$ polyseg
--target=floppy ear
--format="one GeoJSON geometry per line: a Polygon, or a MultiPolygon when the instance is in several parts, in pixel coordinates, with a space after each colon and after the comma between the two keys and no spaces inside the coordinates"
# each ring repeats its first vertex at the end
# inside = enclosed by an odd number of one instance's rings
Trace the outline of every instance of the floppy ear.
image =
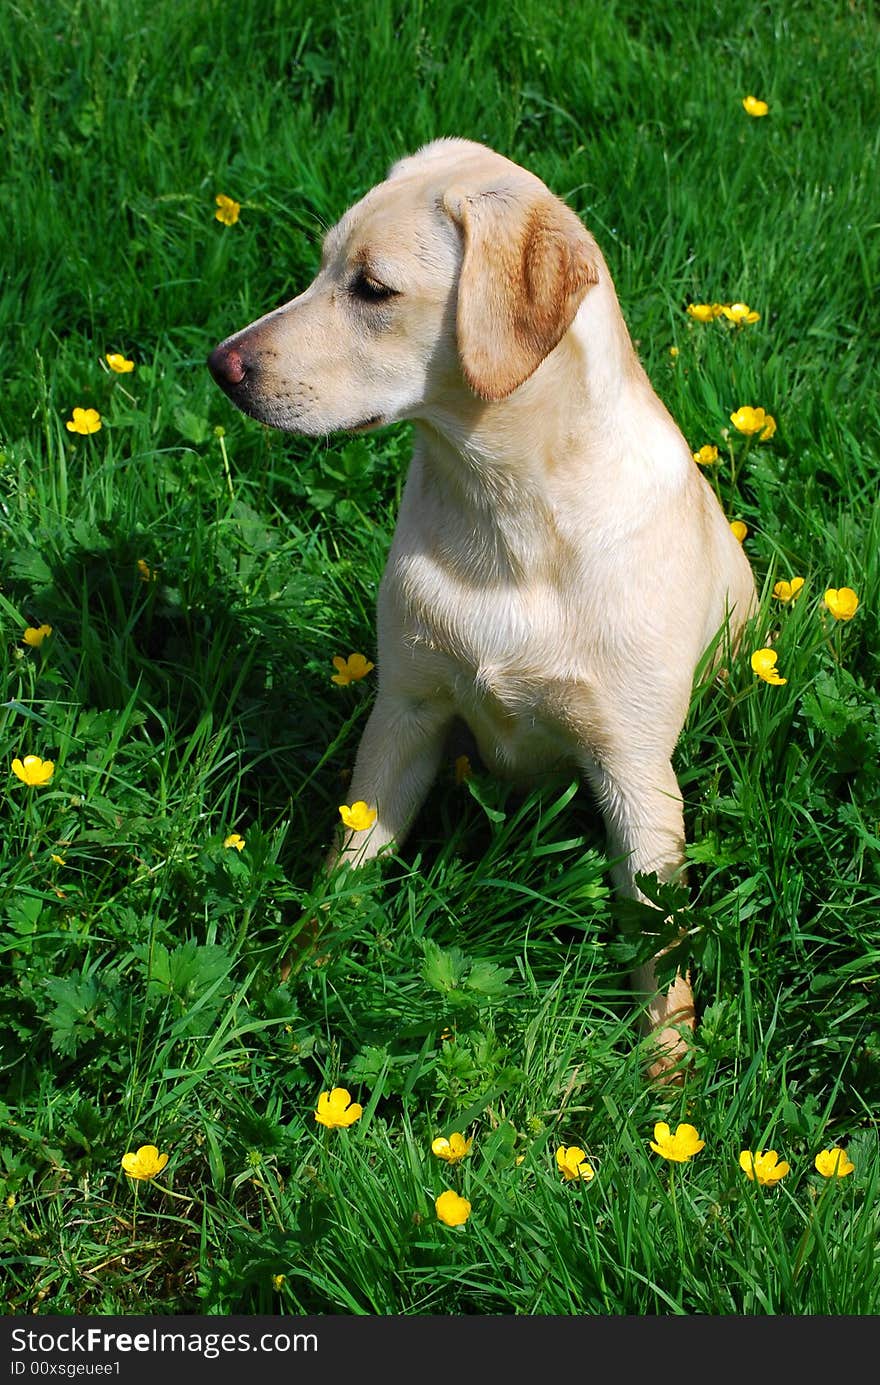
{"type": "Polygon", "coordinates": [[[536,193],[501,188],[472,194],[452,188],[443,199],[444,208],[461,229],[465,246],[458,287],[457,320],[458,349],[464,376],[475,393],[491,402],[504,399],[529,377],[566,334],[589,287],[599,281],[592,239],[576,215],[547,189],[536,193]]]}

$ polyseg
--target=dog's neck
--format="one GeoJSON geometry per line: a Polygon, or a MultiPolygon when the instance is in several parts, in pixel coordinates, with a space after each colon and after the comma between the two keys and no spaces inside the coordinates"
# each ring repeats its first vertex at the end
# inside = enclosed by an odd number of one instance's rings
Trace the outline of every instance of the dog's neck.
{"type": "Polygon", "coordinates": [[[463,395],[460,387],[450,392],[448,404],[442,397],[416,423],[417,440],[414,459],[425,498],[441,497],[447,526],[455,513],[459,556],[469,544],[475,561],[498,578],[519,579],[527,574],[536,528],[545,533],[555,530],[567,487],[577,486],[582,514],[589,510],[584,491],[593,490],[599,507],[608,483],[607,464],[592,466],[593,457],[608,458],[607,436],[624,410],[627,391],[648,385],[635,356],[610,283],[602,283],[588,295],[568,333],[528,380],[504,400],[493,402],[463,395]],[[598,302],[602,294],[611,295],[612,304],[598,302]]]}
{"type": "MultiPolygon", "coordinates": [[[[419,420],[429,450],[443,466],[445,449],[437,449],[436,440],[441,438],[454,455],[451,474],[443,479],[453,486],[460,477],[467,491],[463,498],[468,505],[476,499],[467,478],[491,486],[494,472],[504,471],[506,484],[520,483],[527,493],[573,454],[580,468],[591,437],[604,435],[628,401],[629,391],[651,389],[636,356],[606,267],[601,262],[599,283],[589,290],[568,332],[528,379],[507,398],[490,402],[464,390],[460,379],[438,393],[419,420]]],[[[597,449],[606,456],[607,445],[597,449]]]]}

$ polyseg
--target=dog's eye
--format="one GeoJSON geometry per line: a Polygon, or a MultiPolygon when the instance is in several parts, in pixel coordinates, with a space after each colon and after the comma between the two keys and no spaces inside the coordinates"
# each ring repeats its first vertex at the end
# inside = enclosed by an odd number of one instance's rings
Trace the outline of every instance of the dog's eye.
{"type": "Polygon", "coordinates": [[[398,296],[398,292],[370,276],[362,270],[354,280],[351,287],[352,294],[359,299],[366,302],[380,302],[398,296]]]}

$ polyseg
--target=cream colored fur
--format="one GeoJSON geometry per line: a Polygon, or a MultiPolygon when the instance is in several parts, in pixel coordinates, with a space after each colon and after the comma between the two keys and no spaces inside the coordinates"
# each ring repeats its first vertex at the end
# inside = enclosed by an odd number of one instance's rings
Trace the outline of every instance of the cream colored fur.
{"type": "MultiPolygon", "coordinates": [[[[524,781],[569,766],[584,777],[604,814],[617,889],[636,897],[635,874],[655,870],[665,879],[683,865],[682,799],[670,760],[686,715],[695,666],[726,621],[734,640],[755,599],[753,578],[745,556],[679,429],[653,390],[634,352],[604,257],[579,219],[532,174],[477,143],[441,139],[401,161],[326,235],[321,270],[305,293],[223,343],[211,359],[214,373],[240,407],[268,424],[311,435],[413,419],[416,442],[378,602],[378,689],[357,758],[348,801],[365,800],[378,814],[369,833],[348,833],[338,852],[358,863],[403,838],[437,774],[449,725],[456,716],[468,722],[488,768],[524,781]]],[[[693,1024],[692,994],[686,978],[659,995],[650,965],[632,977],[664,1067],[683,1052],[678,1026],[693,1024]]]]}

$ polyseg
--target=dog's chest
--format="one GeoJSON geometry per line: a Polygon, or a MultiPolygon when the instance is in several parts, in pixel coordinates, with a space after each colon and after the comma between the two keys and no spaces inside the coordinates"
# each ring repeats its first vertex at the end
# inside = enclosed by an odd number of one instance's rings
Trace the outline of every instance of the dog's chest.
{"type": "Polygon", "coordinates": [[[412,556],[395,567],[393,582],[397,618],[385,634],[398,642],[407,674],[430,695],[443,697],[470,727],[487,764],[501,773],[532,775],[574,758],[578,740],[569,732],[572,703],[580,699],[590,680],[576,602],[569,593],[547,579],[526,584],[500,582],[477,584],[456,580],[425,556],[412,556]]]}

